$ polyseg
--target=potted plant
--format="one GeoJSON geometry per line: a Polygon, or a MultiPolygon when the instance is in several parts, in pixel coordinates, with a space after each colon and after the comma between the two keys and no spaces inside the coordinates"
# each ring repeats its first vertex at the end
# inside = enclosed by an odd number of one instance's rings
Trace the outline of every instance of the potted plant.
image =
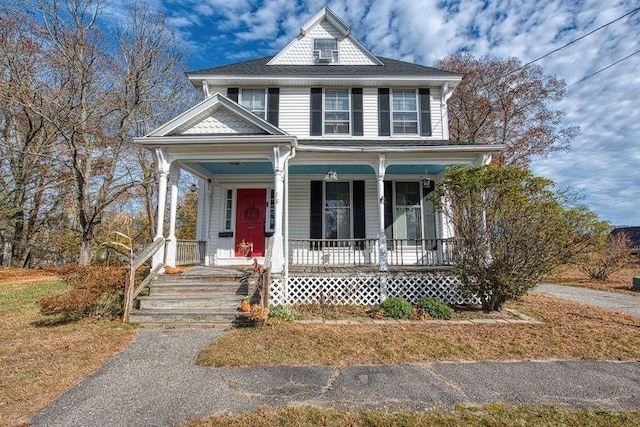
{"type": "Polygon", "coordinates": [[[247,319],[251,322],[253,326],[262,326],[269,316],[269,311],[267,308],[263,307],[259,304],[251,304],[249,311],[245,315],[247,319]]]}

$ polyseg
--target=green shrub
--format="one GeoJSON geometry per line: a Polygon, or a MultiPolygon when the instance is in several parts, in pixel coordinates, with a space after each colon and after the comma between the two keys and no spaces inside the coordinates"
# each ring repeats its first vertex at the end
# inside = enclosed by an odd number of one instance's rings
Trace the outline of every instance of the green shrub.
{"type": "Polygon", "coordinates": [[[269,308],[269,318],[278,322],[286,322],[294,320],[298,320],[302,318],[302,315],[296,311],[286,306],[280,305],[269,308]]]}
{"type": "Polygon", "coordinates": [[[124,297],[124,269],[119,267],[92,266],[84,267],[76,265],[68,265],[54,270],[70,287],[65,293],[45,296],[37,300],[42,315],[53,315],[60,314],[68,318],[77,319],[85,317],[102,318],[111,318],[118,317],[122,314],[124,297]]]}
{"type": "Polygon", "coordinates": [[[454,312],[452,308],[438,298],[434,297],[420,297],[417,303],[417,307],[428,314],[433,318],[446,320],[451,318],[454,312]]]}
{"type": "Polygon", "coordinates": [[[382,310],[384,317],[389,317],[397,319],[404,319],[408,318],[411,314],[412,310],[412,305],[405,299],[401,297],[390,297],[385,300],[380,306],[381,311],[382,310]]]}

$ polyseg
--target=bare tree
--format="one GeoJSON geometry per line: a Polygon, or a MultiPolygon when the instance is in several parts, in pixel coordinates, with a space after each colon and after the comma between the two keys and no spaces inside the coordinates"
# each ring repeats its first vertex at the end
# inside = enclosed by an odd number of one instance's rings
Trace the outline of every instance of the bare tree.
{"type": "Polygon", "coordinates": [[[448,103],[450,134],[451,139],[479,144],[505,144],[507,148],[496,160],[501,163],[513,165],[526,166],[535,158],[542,158],[554,151],[568,148],[569,144],[579,131],[578,127],[564,127],[561,122],[564,114],[561,110],[553,109],[552,104],[563,99],[565,85],[564,81],[544,74],[541,66],[533,65],[523,67],[521,61],[515,58],[503,59],[495,58],[491,59],[477,58],[469,54],[456,54],[436,62],[435,67],[465,74],[462,83],[457,87],[448,103]]]}
{"type": "Polygon", "coordinates": [[[48,213],[56,209],[58,188],[63,185],[66,179],[55,156],[50,155],[56,138],[53,128],[37,112],[44,107],[43,87],[38,81],[43,51],[38,41],[33,38],[25,24],[25,16],[3,10],[0,14],[2,25],[0,31],[0,66],[3,72],[0,77],[0,162],[0,180],[7,206],[3,214],[5,222],[1,232],[6,257],[11,257],[13,265],[24,267],[28,264],[38,233],[48,220],[48,213]]]}
{"type": "Polygon", "coordinates": [[[26,103],[53,131],[59,144],[56,157],[64,165],[73,185],[74,202],[80,243],[78,261],[82,266],[90,263],[97,229],[103,220],[106,210],[115,202],[135,191],[136,187],[148,183],[149,174],[139,172],[140,163],[131,139],[136,135],[140,123],[155,121],[152,115],[174,100],[176,96],[166,96],[177,87],[174,83],[181,75],[183,58],[178,41],[168,28],[164,19],[142,3],[134,3],[122,13],[119,25],[108,28],[106,4],[98,0],[65,0],[48,2],[39,1],[32,5],[36,13],[28,18],[32,37],[39,41],[43,52],[38,75],[46,89],[42,92],[43,100],[40,104],[33,102],[26,103]]]}

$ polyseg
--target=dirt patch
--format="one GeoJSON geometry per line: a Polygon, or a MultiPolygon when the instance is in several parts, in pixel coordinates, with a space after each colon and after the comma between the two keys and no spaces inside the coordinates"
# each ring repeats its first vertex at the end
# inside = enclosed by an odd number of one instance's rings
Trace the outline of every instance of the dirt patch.
{"type": "Polygon", "coordinates": [[[213,366],[271,365],[291,364],[296,365],[322,364],[338,366],[364,364],[420,363],[438,361],[561,359],[600,360],[634,360],[640,358],[640,319],[589,306],[532,294],[515,303],[511,303],[507,306],[542,322],[538,324],[515,324],[509,323],[485,324],[436,324],[430,323],[383,325],[312,325],[287,323],[259,328],[248,328],[237,330],[217,340],[200,354],[197,364],[213,366]]]}

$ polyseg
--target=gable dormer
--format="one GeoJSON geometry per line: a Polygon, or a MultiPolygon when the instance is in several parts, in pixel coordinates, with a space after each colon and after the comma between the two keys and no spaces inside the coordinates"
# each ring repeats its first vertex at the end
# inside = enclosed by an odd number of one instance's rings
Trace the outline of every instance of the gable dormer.
{"type": "Polygon", "coordinates": [[[352,36],[349,27],[329,9],[325,7],[302,26],[298,36],[269,61],[267,65],[383,65],[381,61],[352,36]]]}

